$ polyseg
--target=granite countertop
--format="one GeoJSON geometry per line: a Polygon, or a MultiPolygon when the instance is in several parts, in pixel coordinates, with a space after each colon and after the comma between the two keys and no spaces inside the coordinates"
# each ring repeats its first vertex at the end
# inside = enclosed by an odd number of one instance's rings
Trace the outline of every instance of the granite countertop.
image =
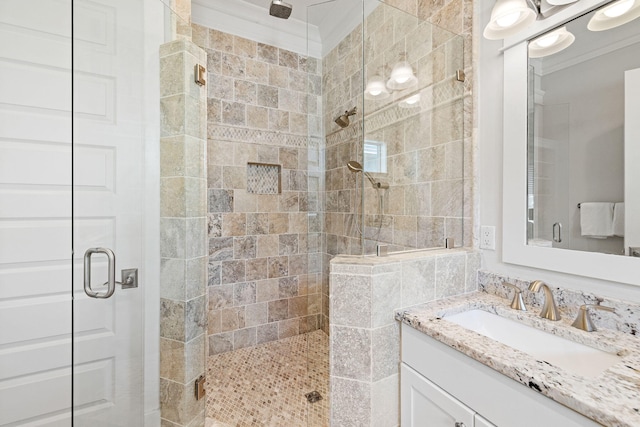
{"type": "Polygon", "coordinates": [[[587,417],[607,426],[640,427],[640,338],[617,331],[601,329],[588,333],[570,326],[574,319],[566,316],[556,322],[540,318],[538,308],[532,308],[528,311],[517,311],[509,307],[510,301],[485,292],[473,293],[440,300],[396,311],[396,319],[505,375],[582,414],[587,417]],[[499,315],[556,335],[620,356],[620,361],[596,377],[586,378],[550,364],[451,322],[441,319],[446,316],[473,309],[478,309],[499,315]]]}

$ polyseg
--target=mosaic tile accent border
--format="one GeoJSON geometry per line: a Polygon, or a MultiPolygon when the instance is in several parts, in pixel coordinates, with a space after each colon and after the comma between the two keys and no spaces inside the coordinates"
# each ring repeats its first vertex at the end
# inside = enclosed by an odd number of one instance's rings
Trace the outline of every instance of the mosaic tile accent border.
{"type": "MultiPolygon", "coordinates": [[[[456,79],[452,77],[424,89],[420,92],[421,98],[420,104],[421,108],[408,109],[399,107],[397,103],[393,104],[371,113],[365,116],[365,127],[367,133],[376,131],[420,114],[432,111],[443,106],[462,100],[464,95],[462,88],[456,79]]],[[[326,141],[326,146],[331,146],[346,142],[355,138],[361,137],[362,129],[362,120],[358,120],[347,128],[339,130],[327,136],[326,141]]]]}
{"type": "Polygon", "coordinates": [[[273,145],[276,146],[301,148],[309,145],[309,136],[296,135],[285,133],[243,128],[218,125],[210,125],[208,127],[208,139],[223,141],[273,145]]]}

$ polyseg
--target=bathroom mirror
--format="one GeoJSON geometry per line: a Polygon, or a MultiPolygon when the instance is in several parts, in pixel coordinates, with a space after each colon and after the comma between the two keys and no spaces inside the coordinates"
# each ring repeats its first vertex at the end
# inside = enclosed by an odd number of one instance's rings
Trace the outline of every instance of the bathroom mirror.
{"type": "Polygon", "coordinates": [[[589,31],[590,19],[614,2],[584,0],[562,10],[554,16],[538,21],[526,34],[505,41],[504,156],[504,214],[503,257],[505,262],[640,285],[637,273],[640,261],[629,256],[640,243],[640,236],[633,220],[640,212],[640,190],[637,170],[640,139],[640,102],[640,19],[603,31],[589,31]],[[552,44],[565,38],[565,31],[575,40],[554,50],[552,44]],[[613,230],[615,207],[626,214],[613,230]]]}
{"type": "MultiPolygon", "coordinates": [[[[590,31],[589,24],[601,13],[599,8],[540,35],[529,43],[527,182],[527,232],[529,245],[534,245],[621,255],[628,255],[628,246],[624,241],[634,237],[625,232],[626,207],[624,158],[627,145],[640,143],[625,137],[625,127],[634,126],[625,120],[625,94],[629,95],[632,76],[625,73],[640,68],[640,20],[603,31],[590,31]]],[[[630,211],[629,219],[637,217],[630,211]]],[[[628,195],[639,197],[637,192],[628,195]]]]}

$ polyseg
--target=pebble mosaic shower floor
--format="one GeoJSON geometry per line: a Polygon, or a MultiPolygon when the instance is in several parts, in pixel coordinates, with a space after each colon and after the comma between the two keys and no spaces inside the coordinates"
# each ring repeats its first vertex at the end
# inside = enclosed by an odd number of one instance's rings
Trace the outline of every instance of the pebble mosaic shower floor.
{"type": "Polygon", "coordinates": [[[209,357],[207,369],[207,378],[206,427],[233,427],[256,426],[281,427],[327,427],[329,423],[328,391],[329,385],[329,344],[327,335],[321,330],[253,347],[238,350],[209,357]],[[304,394],[317,390],[323,398],[315,403],[309,403],[304,394]]]}

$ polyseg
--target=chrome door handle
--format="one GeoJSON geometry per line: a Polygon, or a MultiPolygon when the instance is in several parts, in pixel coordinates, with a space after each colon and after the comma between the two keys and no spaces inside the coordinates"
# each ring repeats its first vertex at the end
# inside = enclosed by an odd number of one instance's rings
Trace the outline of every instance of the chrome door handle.
{"type": "Polygon", "coordinates": [[[115,256],[112,250],[105,248],[88,248],[84,255],[84,291],[89,297],[101,299],[105,299],[111,297],[115,290],[116,281],[115,278],[115,256]],[[92,290],[91,285],[91,256],[96,253],[101,253],[106,255],[108,260],[108,280],[105,284],[109,285],[105,293],[100,293],[92,290]]]}

